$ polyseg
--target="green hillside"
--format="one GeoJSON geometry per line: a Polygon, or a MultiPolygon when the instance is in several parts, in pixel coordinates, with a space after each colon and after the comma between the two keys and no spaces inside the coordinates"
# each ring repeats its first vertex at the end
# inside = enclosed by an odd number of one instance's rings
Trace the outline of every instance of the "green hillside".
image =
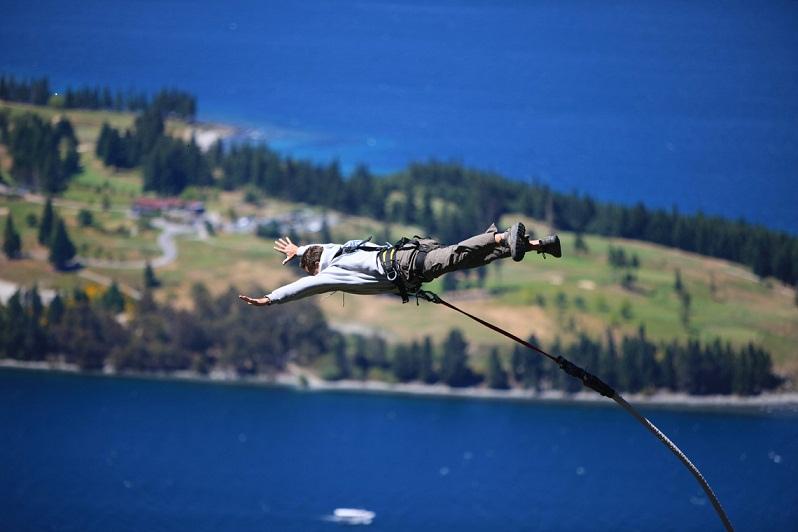
{"type": "MultiPolygon", "coordinates": [[[[650,339],[661,340],[696,338],[708,341],[718,337],[739,346],[752,340],[772,353],[777,371],[792,377],[798,376],[798,311],[794,290],[775,280],[758,280],[749,268],[643,242],[586,235],[583,250],[577,250],[575,234],[561,233],[564,255],[561,260],[530,255],[521,263],[505,261],[489,266],[482,283],[476,275],[458,279],[457,290],[443,294],[440,280],[428,287],[461,306],[524,337],[534,333],[545,345],[558,337],[567,342],[582,330],[597,338],[612,329],[613,333],[633,333],[643,324],[650,339]],[[610,248],[622,249],[629,262],[636,260],[638,267],[616,268],[609,263],[610,248]],[[689,307],[674,287],[678,269],[689,307]]],[[[141,195],[141,177],[137,170],[119,172],[105,167],[94,157],[94,144],[103,121],[122,128],[132,124],[132,115],[103,112],[64,112],[73,123],[80,142],[82,171],[56,203],[81,257],[117,262],[153,259],[161,254],[157,241],[160,230],[127,214],[133,200],[141,195]],[[83,209],[92,212],[93,225],[80,227],[77,214],[83,209]]],[[[243,294],[271,289],[298,276],[298,269],[281,266],[281,256],[272,250],[272,241],[251,234],[217,231],[204,237],[193,235],[179,237],[177,260],[155,271],[162,284],[156,298],[190,308],[190,286],[201,281],[217,294],[231,286],[243,294]]],[[[402,305],[399,298],[331,295],[316,297],[330,323],[345,330],[369,331],[402,341],[429,335],[440,341],[452,327],[460,327],[476,347],[472,352],[478,361],[487,351],[486,346],[499,344],[506,353],[510,347],[489,331],[444,308],[424,303],[402,305]]],[[[77,285],[96,286],[98,278],[114,279],[131,289],[142,289],[142,269],[92,266],[76,272],[56,273],[47,262],[47,250],[36,242],[37,228],[30,222],[41,216],[44,198],[30,195],[23,197],[0,197],[0,224],[10,212],[22,236],[24,259],[12,261],[0,257],[1,280],[29,286],[64,289],[77,285]]],[[[225,222],[242,216],[273,217],[299,209],[315,209],[242,192],[223,192],[213,189],[188,189],[184,197],[205,200],[206,210],[225,222]]],[[[327,211],[332,238],[343,240],[371,235],[394,238],[424,232],[420,227],[386,226],[380,221],[327,211]]],[[[51,119],[57,111],[0,102],[0,108],[18,112],[33,110],[51,119]]],[[[540,236],[549,232],[542,222],[525,218],[528,227],[540,236]]],[[[10,161],[0,146],[0,168],[6,176],[10,161]]],[[[182,135],[188,125],[171,121],[169,131],[182,135]]],[[[299,234],[303,242],[319,240],[320,233],[299,234]]],[[[507,216],[499,223],[504,227],[519,217],[507,216]]],[[[253,312],[280,312],[277,307],[253,312]]]]}

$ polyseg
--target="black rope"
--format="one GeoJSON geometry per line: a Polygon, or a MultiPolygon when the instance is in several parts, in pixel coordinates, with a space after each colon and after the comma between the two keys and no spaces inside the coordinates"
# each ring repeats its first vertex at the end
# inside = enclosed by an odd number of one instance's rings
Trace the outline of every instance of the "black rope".
{"type": "Polygon", "coordinates": [[[698,469],[676,445],[660,430],[649,420],[632,407],[624,398],[611,387],[592,374],[561,356],[555,357],[536,346],[480,318],[462,310],[445,301],[430,291],[419,290],[415,293],[417,305],[419,298],[437,304],[441,304],[466,316],[489,328],[546,357],[555,362],[563,371],[582,382],[587,387],[608,398],[612,399],[658,438],[680,461],[693,475],[709,498],[725,529],[729,532],[733,532],[733,527],[728,517],[711,487],[698,469]]]}

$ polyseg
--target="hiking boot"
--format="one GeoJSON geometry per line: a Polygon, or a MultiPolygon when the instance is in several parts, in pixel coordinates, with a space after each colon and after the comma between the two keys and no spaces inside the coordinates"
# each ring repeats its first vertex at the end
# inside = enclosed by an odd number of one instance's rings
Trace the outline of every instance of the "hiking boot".
{"type": "Polygon", "coordinates": [[[514,261],[518,262],[522,260],[526,251],[528,242],[526,236],[525,225],[519,222],[513,225],[508,231],[506,241],[510,249],[511,256],[514,261]]]}
{"type": "Polygon", "coordinates": [[[537,250],[537,254],[544,254],[545,259],[545,254],[549,254],[559,259],[562,255],[560,241],[558,235],[550,235],[540,240],[540,244],[537,250]]]}

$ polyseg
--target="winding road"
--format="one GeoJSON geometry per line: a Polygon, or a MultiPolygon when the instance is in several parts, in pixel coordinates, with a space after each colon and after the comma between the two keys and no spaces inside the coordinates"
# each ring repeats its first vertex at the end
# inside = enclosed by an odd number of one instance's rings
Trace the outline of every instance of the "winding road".
{"type": "MultiPolygon", "coordinates": [[[[161,218],[153,220],[152,224],[163,231],[158,237],[157,243],[163,254],[149,261],[150,265],[154,268],[159,268],[167,265],[175,261],[178,256],[178,250],[175,241],[175,237],[179,235],[202,233],[192,225],[180,224],[169,222],[161,218]]],[[[108,269],[143,269],[148,261],[142,259],[138,260],[122,261],[95,259],[83,257],[79,257],[79,260],[84,266],[108,269]]]]}

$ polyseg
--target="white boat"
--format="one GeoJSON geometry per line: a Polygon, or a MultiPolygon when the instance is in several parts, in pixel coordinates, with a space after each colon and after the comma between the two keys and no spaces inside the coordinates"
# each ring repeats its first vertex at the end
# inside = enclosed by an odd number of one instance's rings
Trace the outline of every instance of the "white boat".
{"type": "Polygon", "coordinates": [[[333,521],[341,523],[355,525],[366,525],[371,524],[377,513],[365,509],[347,508],[336,508],[333,513],[333,521]]]}

